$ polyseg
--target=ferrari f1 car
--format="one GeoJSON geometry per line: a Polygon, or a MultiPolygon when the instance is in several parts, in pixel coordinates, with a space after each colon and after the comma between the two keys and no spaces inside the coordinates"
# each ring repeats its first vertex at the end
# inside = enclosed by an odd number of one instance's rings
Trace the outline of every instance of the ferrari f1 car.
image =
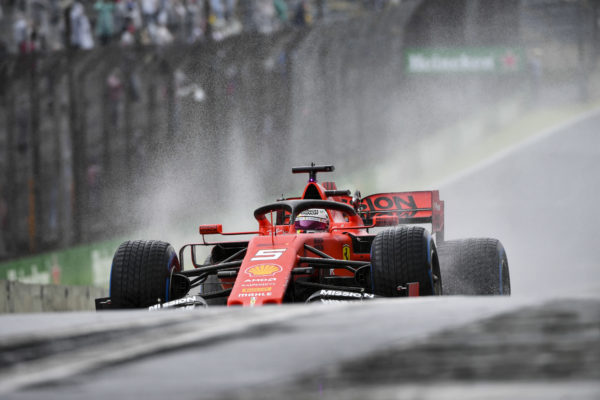
{"type": "Polygon", "coordinates": [[[96,300],[97,309],[143,308],[157,309],[179,307],[188,308],[217,304],[232,306],[255,306],[299,302],[330,302],[354,300],[362,301],[378,297],[420,296],[448,294],[510,295],[510,282],[507,256],[501,243],[495,239],[444,240],[444,202],[440,200],[438,191],[399,192],[383,193],[362,197],[358,191],[338,190],[334,182],[317,182],[317,173],[334,171],[333,165],[317,166],[293,167],[292,173],[308,173],[309,179],[300,197],[281,199],[253,211],[259,227],[256,231],[225,233],[220,225],[200,225],[201,243],[187,244],[177,253],[169,243],[158,241],[128,241],[121,244],[114,255],[110,279],[110,297],[96,300]],[[254,235],[248,240],[206,242],[206,235],[254,235]],[[197,250],[199,246],[211,246],[210,255],[203,264],[198,261],[197,250]],[[185,259],[191,262],[193,268],[184,268],[185,259]]]}

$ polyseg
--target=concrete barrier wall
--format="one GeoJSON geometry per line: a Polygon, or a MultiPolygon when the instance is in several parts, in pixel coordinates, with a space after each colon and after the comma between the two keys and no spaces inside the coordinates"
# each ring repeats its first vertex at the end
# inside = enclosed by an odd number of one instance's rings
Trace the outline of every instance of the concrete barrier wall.
{"type": "Polygon", "coordinates": [[[50,285],[24,284],[19,282],[7,281],[0,281],[0,313],[20,313],[43,312],[76,311],[94,310],[95,306],[94,299],[98,297],[104,297],[108,296],[108,289],[82,286],[50,285]]]}

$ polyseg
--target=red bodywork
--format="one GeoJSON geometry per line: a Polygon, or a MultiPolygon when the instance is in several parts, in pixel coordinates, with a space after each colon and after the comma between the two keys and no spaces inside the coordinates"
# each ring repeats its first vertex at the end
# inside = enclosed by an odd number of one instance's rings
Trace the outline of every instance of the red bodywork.
{"type": "Polygon", "coordinates": [[[236,277],[220,279],[224,289],[232,288],[227,301],[227,306],[254,306],[283,303],[291,279],[312,277],[318,280],[320,274],[330,276],[352,276],[353,273],[342,268],[317,269],[303,274],[303,270],[293,270],[307,266],[301,262],[300,257],[315,257],[314,253],[306,245],[318,250],[335,259],[370,262],[370,251],[356,252],[352,237],[373,236],[367,230],[376,226],[386,226],[400,224],[432,223],[432,231],[440,238],[444,229],[443,220],[444,204],[439,199],[438,191],[428,191],[374,194],[361,199],[338,193],[332,194],[336,186],[331,182],[320,183],[309,181],[301,197],[292,200],[326,200],[349,205],[355,211],[351,212],[327,209],[331,222],[327,232],[311,233],[301,233],[295,232],[290,213],[284,210],[269,211],[264,213],[255,212],[259,227],[258,232],[223,233],[221,225],[201,225],[200,234],[217,234],[228,235],[257,233],[248,243],[248,247],[236,277]]]}

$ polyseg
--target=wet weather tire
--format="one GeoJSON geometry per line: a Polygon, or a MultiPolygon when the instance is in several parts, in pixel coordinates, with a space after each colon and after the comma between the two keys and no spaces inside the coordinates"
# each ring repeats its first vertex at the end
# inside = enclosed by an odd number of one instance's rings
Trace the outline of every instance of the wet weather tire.
{"type": "Polygon", "coordinates": [[[439,266],[435,243],[427,230],[421,227],[399,227],[379,232],[373,241],[371,253],[373,288],[375,295],[397,297],[403,294],[399,287],[406,287],[408,283],[419,282],[420,295],[440,295],[442,290],[439,266]]]}
{"type": "Polygon", "coordinates": [[[163,302],[169,301],[169,280],[172,272],[179,271],[179,262],[176,252],[170,244],[159,241],[128,241],[121,244],[114,255],[111,272],[110,287],[111,308],[142,308],[157,304],[159,300],[163,302]]]}
{"type": "Polygon", "coordinates": [[[438,244],[438,252],[441,270],[444,277],[443,294],[466,295],[510,295],[511,291],[508,262],[505,249],[499,240],[487,238],[477,238],[475,239],[465,239],[448,241],[438,244]]]}

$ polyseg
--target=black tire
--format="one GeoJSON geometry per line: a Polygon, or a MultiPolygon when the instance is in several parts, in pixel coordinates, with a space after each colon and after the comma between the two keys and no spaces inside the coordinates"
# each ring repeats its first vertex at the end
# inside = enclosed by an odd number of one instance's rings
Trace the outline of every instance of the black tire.
{"type": "Polygon", "coordinates": [[[444,277],[444,294],[457,295],[510,295],[511,292],[509,270],[507,257],[503,246],[499,240],[487,238],[476,238],[447,241],[438,244],[438,252],[441,270],[444,277]]]}
{"type": "Polygon", "coordinates": [[[393,297],[399,296],[403,293],[398,290],[399,286],[406,287],[407,283],[419,282],[419,295],[442,295],[441,277],[436,247],[430,233],[425,228],[412,226],[410,227],[399,227],[379,232],[373,241],[371,251],[372,274],[374,294],[382,296],[393,297]]]}
{"type": "Polygon", "coordinates": [[[168,291],[171,272],[177,272],[180,268],[178,257],[172,246],[168,243],[157,241],[139,241],[128,241],[121,244],[115,253],[111,270],[110,287],[111,308],[142,308],[157,304],[159,300],[165,302],[170,300],[168,291]]]}

